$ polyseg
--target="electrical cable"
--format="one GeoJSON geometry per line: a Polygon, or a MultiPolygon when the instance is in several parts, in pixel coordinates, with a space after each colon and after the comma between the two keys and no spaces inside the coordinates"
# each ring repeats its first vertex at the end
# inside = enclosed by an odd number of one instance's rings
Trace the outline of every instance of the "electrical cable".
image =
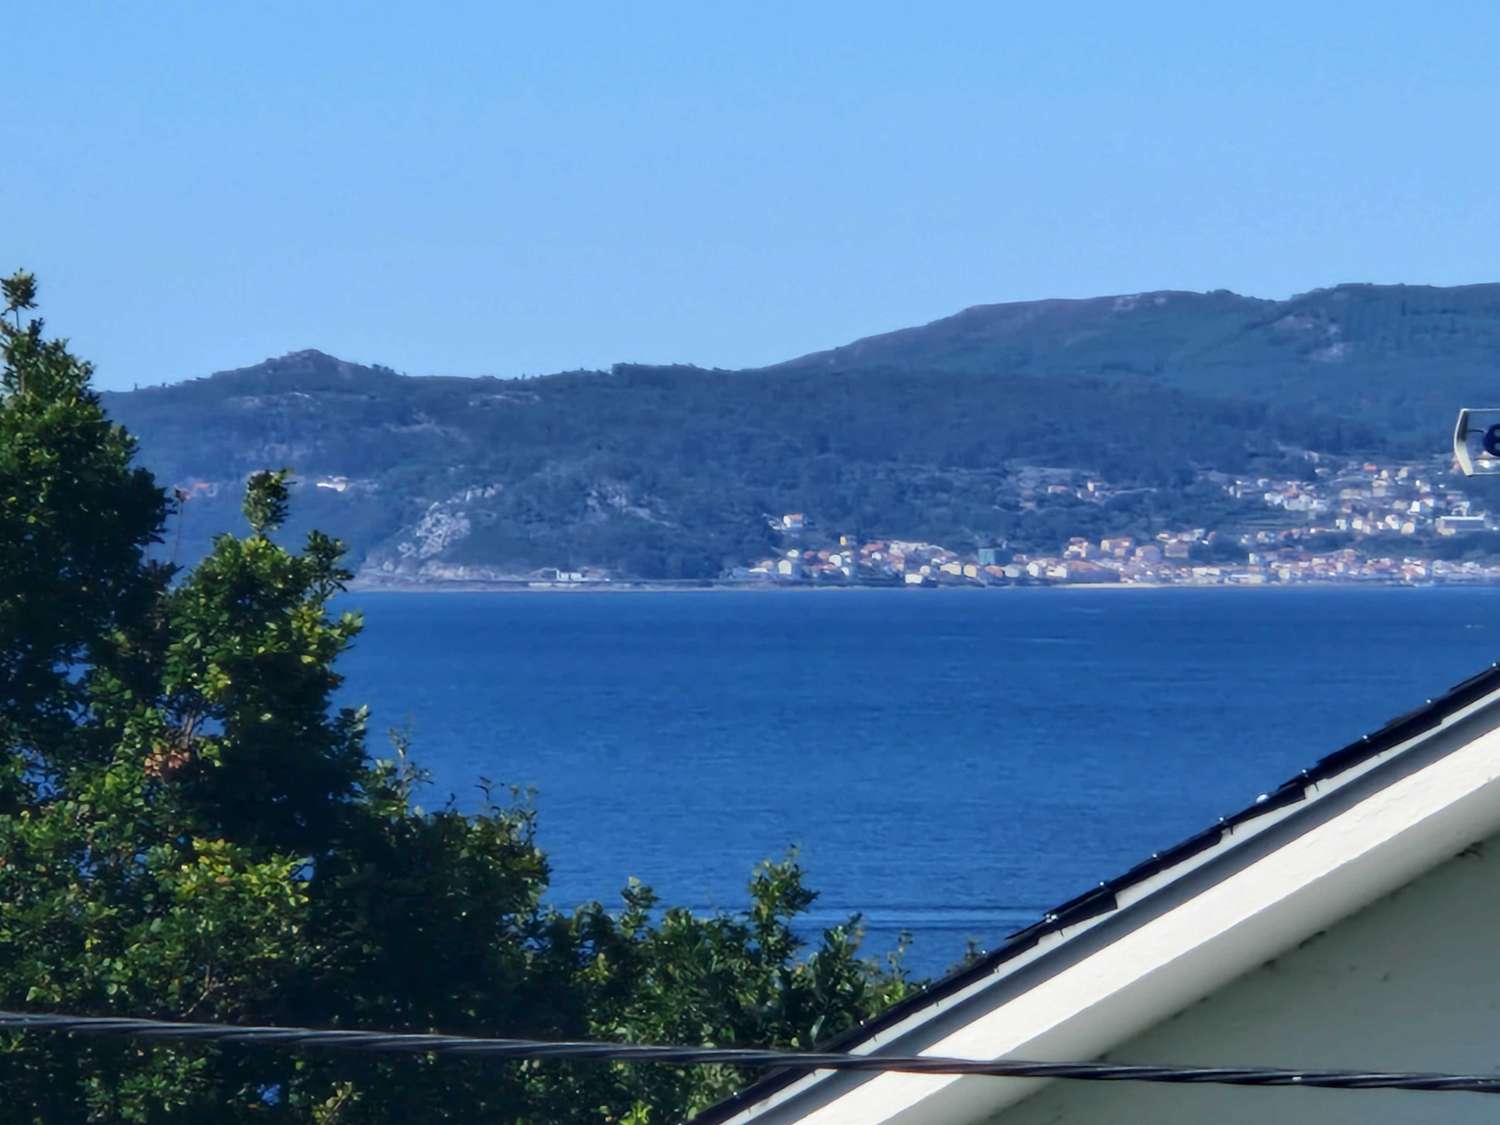
{"type": "Polygon", "coordinates": [[[1500,1075],[1248,1067],[1167,1066],[1066,1061],[978,1060],[932,1056],[858,1055],[839,1053],[541,1040],[290,1027],[252,1026],[0,1011],[0,1031],[60,1033],[74,1035],[121,1036],[156,1041],[260,1046],[295,1050],[328,1049],[389,1054],[422,1054],[508,1060],[644,1062],[677,1065],[728,1065],[752,1068],[879,1072],[997,1077],[1343,1089],[1372,1089],[1500,1094],[1500,1075]]]}

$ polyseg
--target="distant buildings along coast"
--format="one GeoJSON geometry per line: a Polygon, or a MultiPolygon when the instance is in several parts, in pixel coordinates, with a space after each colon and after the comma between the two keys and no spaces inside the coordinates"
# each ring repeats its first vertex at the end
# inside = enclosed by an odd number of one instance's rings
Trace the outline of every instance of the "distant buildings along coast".
{"type": "MultiPolygon", "coordinates": [[[[1371,462],[1334,463],[1310,452],[1307,480],[1206,474],[1231,499],[1280,517],[1280,525],[1227,530],[1202,527],[1162,530],[1149,537],[1122,534],[1099,537],[1072,536],[1055,551],[1012,551],[1004,543],[963,550],[925,541],[836,535],[827,543],[803,544],[818,529],[806,513],[787,513],[769,520],[785,541],[780,552],[730,570],[728,578],[742,583],[896,585],[914,587],[1017,585],[1186,585],[1205,586],[1319,583],[1483,583],[1500,581],[1500,562],[1460,557],[1443,542],[1496,528],[1496,521],[1452,481],[1442,461],[1382,465],[1371,462]]],[[[1044,472],[1020,492],[1021,507],[1035,510],[1052,497],[1103,503],[1117,490],[1096,477],[1062,470],[1051,480],[1044,472]]]]}

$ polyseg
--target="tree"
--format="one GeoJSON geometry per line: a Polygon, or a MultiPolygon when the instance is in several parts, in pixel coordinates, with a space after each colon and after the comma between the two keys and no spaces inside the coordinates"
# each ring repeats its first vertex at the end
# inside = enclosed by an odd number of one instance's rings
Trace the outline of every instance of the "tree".
{"type": "MultiPolygon", "coordinates": [[[[425,777],[398,743],[393,759],[371,759],[362,710],[334,708],[338,658],[362,627],[356,614],[331,615],[328,600],[343,588],[342,544],[314,531],[295,552],[275,541],[290,504],[287,471],[255,473],[246,484],[247,536],[223,535],[190,573],[148,559],[172,508],[89,388],[89,368],[20,314],[34,306],[35,281],[20,273],[5,281],[4,370],[0,413],[0,839],[0,1006],[77,1013],[529,1036],[806,1047],[871,1015],[912,988],[896,962],[886,970],[859,960],[858,918],[830,930],[805,954],[792,925],[813,898],[793,857],[755,872],[748,912],[704,917],[662,908],[649,888],[628,884],[616,911],[589,903],[568,914],[542,905],[549,872],[528,804],[488,799],[476,813],[420,810],[413,800],[425,777]]],[[[729,1092],[747,1077],[733,1070],[475,1063],[416,1058],[315,1056],[17,1035],[0,1036],[0,1075],[9,1121],[670,1121],[729,1092]]]]}
{"type": "Polygon", "coordinates": [[[10,765],[52,771],[86,751],[77,719],[87,693],[77,670],[117,664],[131,628],[143,620],[164,586],[165,572],[145,562],[146,549],[160,538],[167,502],[147,471],[129,467],[135,445],[122,429],[110,426],[89,384],[90,368],[70,355],[63,341],[43,339],[41,320],[22,325],[21,313],[35,306],[35,280],[20,272],[3,282],[4,316],[0,318],[0,347],[4,362],[0,384],[0,546],[0,747],[10,765]],[[35,756],[43,745],[52,751],[44,760],[35,756]]]}

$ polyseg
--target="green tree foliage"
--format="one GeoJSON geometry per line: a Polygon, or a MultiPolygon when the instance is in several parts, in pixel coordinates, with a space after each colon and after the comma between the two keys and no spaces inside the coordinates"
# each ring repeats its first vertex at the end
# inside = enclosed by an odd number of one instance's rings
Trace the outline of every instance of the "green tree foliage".
{"type": "Polygon", "coordinates": [[[145,551],[158,538],[166,512],[166,501],[146,471],[129,467],[134,445],[124,431],[109,425],[89,384],[90,368],[70,355],[62,341],[44,339],[40,319],[22,325],[21,314],[34,306],[35,280],[24,272],[4,281],[0,339],[5,366],[0,378],[0,632],[0,745],[30,752],[43,741],[58,748],[58,762],[26,761],[31,768],[50,769],[84,751],[74,722],[85,703],[84,683],[71,673],[77,666],[107,666],[118,661],[131,629],[139,623],[163,586],[164,574],[145,564],[145,551]]]}
{"type": "MultiPolygon", "coordinates": [[[[34,304],[34,282],[24,273],[5,282],[4,381],[0,404],[0,986],[0,1006],[77,1013],[565,1038],[809,1047],[882,1009],[912,988],[897,964],[883,970],[860,959],[857,917],[803,951],[792,924],[813,899],[793,858],[755,872],[748,912],[704,917],[660,906],[650,889],[629,883],[616,910],[589,903],[568,914],[542,904],[549,872],[527,804],[489,800],[476,812],[424,811],[413,802],[424,777],[404,755],[376,761],[366,752],[364,711],[333,708],[337,659],[360,631],[357,615],[331,616],[327,603],[347,579],[340,543],[314,531],[294,553],[272,539],[289,512],[286,472],[256,473],[245,494],[249,536],[219,535],[207,557],[187,574],[147,561],[170,507],[88,387],[89,369],[20,315],[34,304]]],[[[520,1065],[183,1047],[12,1034],[0,1037],[0,1083],[6,1121],[668,1122],[729,1093],[748,1076],[737,1071],[581,1064],[520,1065]]]]}

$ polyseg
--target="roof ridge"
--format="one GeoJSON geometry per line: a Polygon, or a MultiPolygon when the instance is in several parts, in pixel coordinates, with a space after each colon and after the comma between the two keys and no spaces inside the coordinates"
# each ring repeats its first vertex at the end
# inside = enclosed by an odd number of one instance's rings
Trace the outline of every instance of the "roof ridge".
{"type": "MultiPolygon", "coordinates": [[[[1252,803],[1093,888],[1044,912],[1038,921],[1008,935],[996,948],[930,983],[925,989],[817,1047],[822,1051],[849,1051],[914,1015],[984,980],[1007,962],[1036,947],[1046,937],[1110,913],[1120,906],[1120,895],[1222,843],[1237,828],[1304,800],[1320,783],[1333,780],[1441,725],[1446,719],[1500,690],[1500,662],[1495,662],[1417,708],[1394,717],[1374,731],[1326,755],[1275,788],[1259,795],[1252,803]]],[[[774,1072],[689,1120],[689,1125],[719,1125],[744,1109],[805,1077],[801,1072],[774,1072]]]]}

